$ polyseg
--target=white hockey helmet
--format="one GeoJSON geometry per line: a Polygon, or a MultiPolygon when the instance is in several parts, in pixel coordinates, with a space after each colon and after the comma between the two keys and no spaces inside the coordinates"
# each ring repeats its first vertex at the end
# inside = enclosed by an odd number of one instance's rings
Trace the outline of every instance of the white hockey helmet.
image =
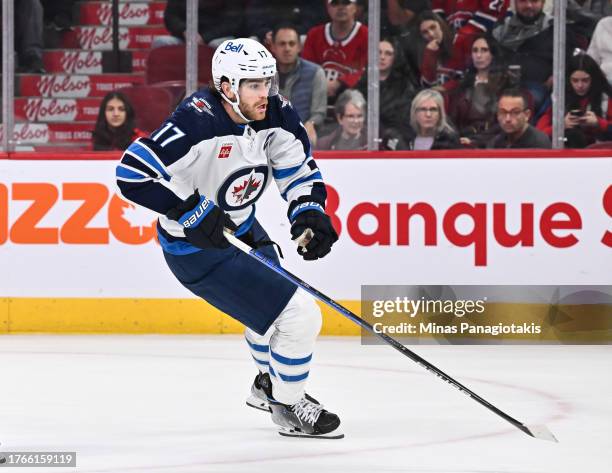
{"type": "Polygon", "coordinates": [[[260,43],[250,38],[238,38],[224,41],[217,47],[212,60],[212,75],[215,88],[220,92],[222,97],[231,105],[233,109],[240,117],[248,122],[251,121],[244,116],[239,108],[240,99],[239,94],[240,81],[246,79],[262,79],[271,78],[269,96],[276,95],[278,91],[278,80],[275,57],[260,43]],[[232,92],[236,95],[236,100],[232,101],[226,97],[221,88],[221,81],[223,77],[228,79],[232,92]]]}

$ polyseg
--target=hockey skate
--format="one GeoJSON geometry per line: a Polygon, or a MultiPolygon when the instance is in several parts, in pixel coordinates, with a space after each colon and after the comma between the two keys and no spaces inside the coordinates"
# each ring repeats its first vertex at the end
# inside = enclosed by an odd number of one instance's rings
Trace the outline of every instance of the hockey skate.
{"type": "MultiPolygon", "coordinates": [[[[263,386],[271,386],[271,381],[268,373],[259,373],[255,378],[251,387],[251,393],[245,403],[250,407],[267,412],[272,412],[266,391],[263,386]]],[[[305,397],[310,401],[316,404],[320,403],[306,392],[305,397]]]]}
{"type": "Polygon", "coordinates": [[[272,384],[268,373],[261,373],[255,378],[252,388],[252,393],[247,401],[247,405],[262,410],[267,410],[271,412],[273,422],[280,426],[279,434],[284,436],[293,437],[339,439],[345,436],[337,430],[341,422],[338,416],[325,410],[317,400],[305,393],[303,398],[293,405],[282,404],[274,400],[272,394],[272,384]]]}
{"type": "Polygon", "coordinates": [[[272,401],[270,404],[272,411],[272,420],[281,427],[279,434],[283,436],[292,437],[338,439],[344,438],[344,434],[339,431],[340,420],[338,416],[325,410],[321,404],[310,401],[305,395],[300,401],[292,405],[287,405],[272,401]]]}
{"type": "Polygon", "coordinates": [[[271,386],[270,378],[268,373],[260,373],[254,379],[251,389],[251,393],[246,402],[247,405],[256,409],[268,412],[272,412],[269,404],[268,397],[262,385],[266,384],[271,386]]]}

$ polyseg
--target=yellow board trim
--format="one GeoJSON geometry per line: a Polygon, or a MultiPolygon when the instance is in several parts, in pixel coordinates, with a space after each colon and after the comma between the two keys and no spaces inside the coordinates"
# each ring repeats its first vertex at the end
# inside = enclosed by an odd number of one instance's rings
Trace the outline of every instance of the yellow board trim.
{"type": "MultiPolygon", "coordinates": [[[[244,329],[243,325],[201,300],[195,299],[55,298],[1,298],[0,303],[0,333],[110,333],[143,334],[157,333],[162,334],[235,334],[242,333],[244,329]]],[[[360,330],[358,326],[326,306],[320,304],[324,319],[322,335],[360,335],[360,330]]],[[[360,314],[360,301],[338,301],[354,312],[360,314]]]]}
{"type": "MultiPolygon", "coordinates": [[[[241,324],[200,299],[137,299],[115,298],[0,298],[0,333],[89,333],[112,334],[241,334],[245,328],[241,324]]],[[[557,306],[552,310],[548,304],[522,303],[488,303],[486,320],[490,323],[508,323],[537,322],[542,325],[542,333],[535,337],[505,335],[501,337],[476,336],[477,339],[547,341],[571,343],[612,343],[612,320],[609,306],[596,304],[580,306],[563,305],[557,306]],[[571,318],[564,314],[572,314],[571,318]]],[[[353,336],[362,334],[359,326],[327,306],[319,303],[323,316],[322,335],[353,336]]],[[[337,301],[356,314],[361,315],[361,303],[357,300],[337,301]]],[[[451,319],[438,321],[451,325],[460,321],[451,319]]],[[[422,335],[414,338],[430,339],[436,336],[422,335]]]]}

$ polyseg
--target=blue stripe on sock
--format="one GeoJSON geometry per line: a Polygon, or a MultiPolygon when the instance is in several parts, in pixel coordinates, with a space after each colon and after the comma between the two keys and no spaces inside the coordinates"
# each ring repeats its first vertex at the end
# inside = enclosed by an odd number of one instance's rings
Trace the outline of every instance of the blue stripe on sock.
{"type": "Polygon", "coordinates": [[[291,358],[285,357],[274,352],[270,351],[272,358],[278,362],[289,366],[305,364],[311,361],[312,357],[312,353],[306,357],[302,358],[291,358]]]}
{"type": "Polygon", "coordinates": [[[267,361],[261,360],[252,355],[252,356],[256,363],[266,366],[269,366],[269,362],[267,361]]]}
{"type": "Polygon", "coordinates": [[[266,354],[269,350],[269,345],[260,345],[252,343],[247,339],[246,340],[251,349],[258,352],[266,352],[266,354]]]}
{"type": "Polygon", "coordinates": [[[282,380],[286,382],[297,382],[305,380],[309,375],[309,371],[299,375],[285,375],[281,373],[277,373],[281,379],[282,380]]]}

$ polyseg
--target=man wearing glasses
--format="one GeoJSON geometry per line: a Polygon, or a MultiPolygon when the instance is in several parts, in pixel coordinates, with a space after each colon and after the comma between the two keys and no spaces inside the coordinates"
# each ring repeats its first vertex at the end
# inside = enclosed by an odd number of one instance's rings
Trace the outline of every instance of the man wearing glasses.
{"type": "Polygon", "coordinates": [[[551,148],[551,142],[547,135],[529,124],[529,120],[531,113],[528,107],[528,101],[524,94],[518,90],[505,90],[501,95],[498,102],[497,113],[498,122],[502,130],[502,132],[495,136],[489,144],[487,148],[551,148]]]}

